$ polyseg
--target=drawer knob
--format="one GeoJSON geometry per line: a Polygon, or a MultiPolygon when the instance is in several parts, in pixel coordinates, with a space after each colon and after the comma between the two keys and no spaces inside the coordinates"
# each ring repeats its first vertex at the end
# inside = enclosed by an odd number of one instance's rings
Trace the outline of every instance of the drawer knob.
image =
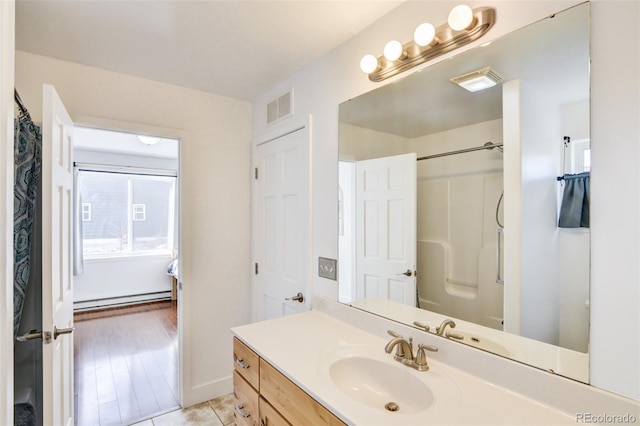
{"type": "Polygon", "coordinates": [[[244,369],[248,369],[250,366],[250,365],[244,362],[243,363],[243,358],[236,358],[236,362],[240,367],[244,369]]]}
{"type": "Polygon", "coordinates": [[[246,411],[244,411],[244,405],[242,404],[240,404],[236,406],[236,410],[241,417],[246,418],[250,417],[250,413],[246,411]]]}

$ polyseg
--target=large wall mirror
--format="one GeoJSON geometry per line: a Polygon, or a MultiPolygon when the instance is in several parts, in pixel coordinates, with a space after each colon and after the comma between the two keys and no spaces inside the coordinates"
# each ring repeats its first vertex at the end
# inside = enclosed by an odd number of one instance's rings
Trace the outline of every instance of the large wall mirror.
{"type": "Polygon", "coordinates": [[[589,113],[589,3],[584,3],[426,68],[339,105],[339,301],[434,332],[445,317],[457,323],[442,336],[588,383],[590,240],[588,225],[590,152],[589,113]],[[469,73],[485,74],[487,66],[499,81],[495,86],[471,92],[450,80],[469,73]]]}

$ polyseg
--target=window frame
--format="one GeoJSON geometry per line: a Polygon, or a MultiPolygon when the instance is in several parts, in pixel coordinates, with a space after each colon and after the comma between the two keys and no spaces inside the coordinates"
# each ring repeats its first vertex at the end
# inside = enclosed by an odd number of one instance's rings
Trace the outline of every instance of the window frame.
{"type": "MultiPolygon", "coordinates": [[[[177,171],[173,170],[129,167],[98,164],[82,163],[75,163],[74,166],[80,172],[96,172],[127,175],[128,186],[127,190],[128,194],[127,211],[128,223],[126,251],[122,251],[114,253],[99,253],[101,254],[83,252],[83,256],[84,260],[89,262],[112,259],[123,259],[128,258],[172,256],[175,246],[176,237],[175,232],[175,223],[177,200],[178,179],[177,171]],[[169,195],[169,213],[167,235],[167,250],[159,250],[140,252],[133,251],[133,223],[138,221],[134,219],[133,205],[144,205],[144,215],[146,221],[146,205],[143,203],[132,203],[132,178],[137,176],[145,176],[162,180],[166,180],[173,179],[171,192],[169,195]]],[[[83,205],[92,203],[82,203],[83,205]]]]}

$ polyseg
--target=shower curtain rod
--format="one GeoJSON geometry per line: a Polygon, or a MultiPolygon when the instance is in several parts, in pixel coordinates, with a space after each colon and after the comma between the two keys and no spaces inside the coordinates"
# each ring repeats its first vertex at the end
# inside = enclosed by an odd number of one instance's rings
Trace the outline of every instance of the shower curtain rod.
{"type": "Polygon", "coordinates": [[[437,154],[425,156],[417,158],[417,162],[418,161],[436,158],[453,155],[482,150],[498,148],[503,146],[503,143],[496,144],[491,142],[487,142],[487,144],[477,147],[464,149],[437,154]]]}

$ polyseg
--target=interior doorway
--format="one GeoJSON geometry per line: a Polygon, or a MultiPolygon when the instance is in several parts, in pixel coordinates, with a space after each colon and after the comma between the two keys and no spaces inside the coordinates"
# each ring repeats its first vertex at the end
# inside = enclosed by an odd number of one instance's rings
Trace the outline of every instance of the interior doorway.
{"type": "Polygon", "coordinates": [[[74,354],[75,424],[128,424],[180,407],[178,324],[180,237],[179,196],[179,139],[76,126],[74,149],[74,177],[76,190],[74,258],[74,319],[76,330],[74,354]]]}

